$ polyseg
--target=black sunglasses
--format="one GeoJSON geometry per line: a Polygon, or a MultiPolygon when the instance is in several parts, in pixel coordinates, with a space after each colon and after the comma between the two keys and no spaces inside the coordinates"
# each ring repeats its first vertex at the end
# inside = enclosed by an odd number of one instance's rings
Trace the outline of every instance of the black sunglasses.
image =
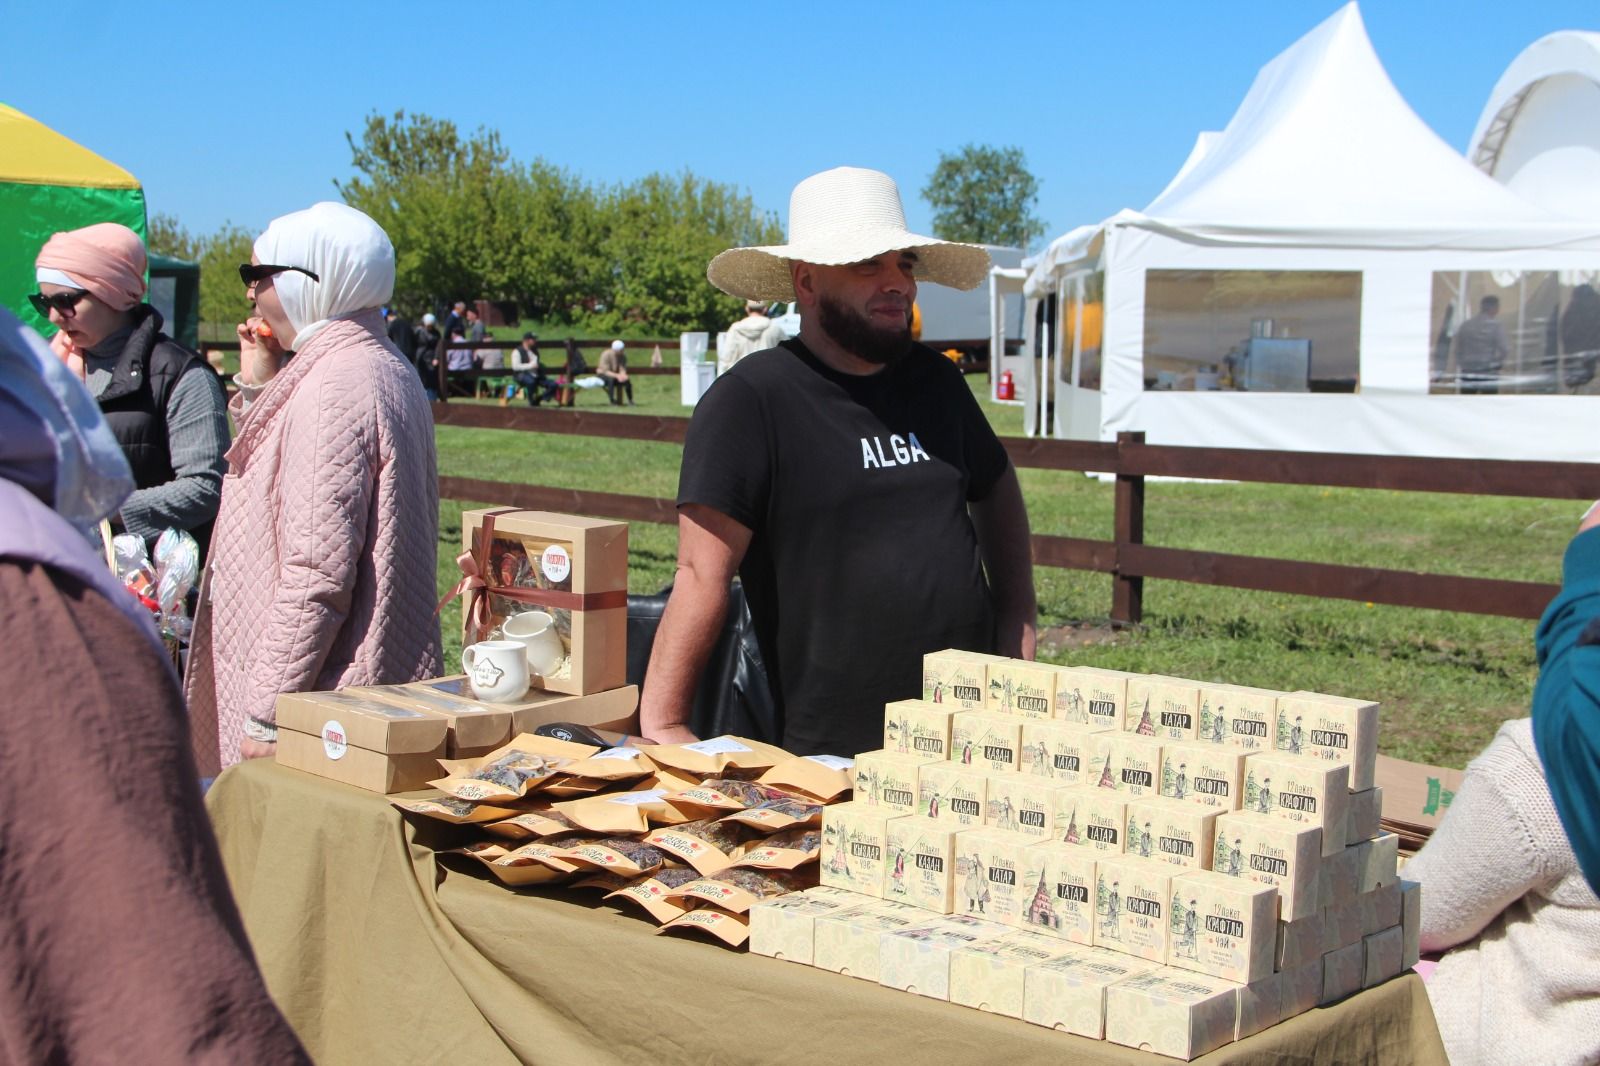
{"type": "Polygon", "coordinates": [[[247,264],[239,265],[240,276],[244,284],[248,286],[280,273],[292,271],[302,273],[309,277],[315,282],[320,282],[320,278],[316,273],[304,268],[293,266],[265,264],[247,264]]]}
{"type": "Polygon", "coordinates": [[[28,295],[28,299],[40,316],[48,318],[50,312],[53,308],[65,317],[72,317],[75,313],[76,305],[88,294],[87,290],[80,289],[48,295],[36,292],[28,295]]]}

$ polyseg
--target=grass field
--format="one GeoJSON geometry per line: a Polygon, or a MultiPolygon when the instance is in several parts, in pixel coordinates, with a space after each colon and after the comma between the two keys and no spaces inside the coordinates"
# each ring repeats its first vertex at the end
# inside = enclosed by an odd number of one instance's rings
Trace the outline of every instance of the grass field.
{"type": "MultiPolygon", "coordinates": [[[[1502,720],[1525,714],[1535,675],[1531,621],[1372,605],[1159,581],[1146,582],[1144,625],[1124,632],[1109,629],[1110,577],[1041,567],[1036,572],[1043,659],[1284,689],[1302,688],[1375,699],[1384,704],[1380,749],[1397,757],[1460,767],[1485,745],[1502,720]]],[[[1572,502],[1242,484],[1153,483],[1147,488],[1146,541],[1156,545],[1440,573],[1554,582],[1559,579],[1560,557],[1583,509],[1572,502]]],[[[681,448],[669,444],[447,427],[437,428],[440,474],[663,497],[674,496],[681,448]]],[[[1112,527],[1112,488],[1078,474],[1023,469],[1021,477],[1034,532],[1109,539],[1112,527]]],[[[639,522],[631,531],[630,591],[656,592],[671,580],[677,546],[674,528],[639,522]]],[[[682,415],[676,375],[636,378],[635,414],[682,415]]],[[[441,504],[440,588],[448,588],[460,544],[459,502],[441,504]]],[[[999,433],[1020,434],[1020,410],[983,403],[999,433]]],[[[446,611],[447,657],[457,655],[458,608],[446,611]]],[[[577,399],[581,407],[605,408],[604,392],[590,389],[577,399]]]]}

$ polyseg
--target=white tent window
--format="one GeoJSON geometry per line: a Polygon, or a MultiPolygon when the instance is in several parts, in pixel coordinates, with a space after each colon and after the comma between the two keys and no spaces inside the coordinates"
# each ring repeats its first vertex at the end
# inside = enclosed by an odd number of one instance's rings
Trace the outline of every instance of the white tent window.
{"type": "Polygon", "coordinates": [[[1146,271],[1142,386],[1147,390],[1354,393],[1359,385],[1362,285],[1361,271],[1151,269],[1146,271]]]}
{"type": "Polygon", "coordinates": [[[1061,308],[1062,360],[1058,368],[1058,377],[1064,382],[1075,382],[1077,387],[1098,390],[1101,386],[1105,272],[1101,270],[1077,272],[1068,279],[1067,299],[1061,308]]]}
{"type": "Polygon", "coordinates": [[[1431,312],[1435,328],[1429,391],[1436,393],[1471,395],[1596,395],[1600,390],[1595,381],[1595,363],[1600,357],[1600,295],[1593,272],[1542,270],[1466,271],[1436,271],[1433,276],[1431,312]]]}

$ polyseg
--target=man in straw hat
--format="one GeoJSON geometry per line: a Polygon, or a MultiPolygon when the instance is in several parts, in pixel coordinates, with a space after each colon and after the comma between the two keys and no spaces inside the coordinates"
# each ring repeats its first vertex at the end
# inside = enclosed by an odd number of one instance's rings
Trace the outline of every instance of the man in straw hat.
{"type": "Polygon", "coordinates": [[[679,489],[680,541],[676,583],[653,648],[641,708],[641,730],[657,742],[687,741],[689,711],[700,672],[719,634],[733,574],[742,578],[779,712],[779,736],[768,738],[797,753],[853,754],[881,746],[884,703],[921,694],[921,656],[949,647],[1032,658],[1035,618],[1027,517],[1014,469],[959,372],[948,360],[910,340],[910,318],[919,280],[971,290],[988,275],[986,251],[908,232],[895,182],[878,171],[839,167],[803,180],[792,193],[788,245],[730,249],[712,260],[707,277],[723,291],[748,300],[796,300],[804,323],[799,337],[745,358],[714,383],[697,405],[686,439],[679,489]]]}

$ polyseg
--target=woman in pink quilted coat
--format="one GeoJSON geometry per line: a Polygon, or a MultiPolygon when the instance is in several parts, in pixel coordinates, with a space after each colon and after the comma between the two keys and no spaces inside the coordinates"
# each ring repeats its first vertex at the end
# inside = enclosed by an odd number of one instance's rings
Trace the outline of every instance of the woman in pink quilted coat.
{"type": "Polygon", "coordinates": [[[387,340],[380,309],[393,293],[395,252],[385,232],[367,216],[343,204],[321,203],[273,221],[255,243],[251,264],[240,268],[258,315],[241,327],[240,393],[231,406],[237,425],[212,543],[207,589],[197,616],[186,684],[197,756],[203,773],[276,750],[275,699],[282,692],[406,682],[438,675],[441,655],[435,600],[438,506],[436,464],[431,411],[414,370],[387,340]]]}

